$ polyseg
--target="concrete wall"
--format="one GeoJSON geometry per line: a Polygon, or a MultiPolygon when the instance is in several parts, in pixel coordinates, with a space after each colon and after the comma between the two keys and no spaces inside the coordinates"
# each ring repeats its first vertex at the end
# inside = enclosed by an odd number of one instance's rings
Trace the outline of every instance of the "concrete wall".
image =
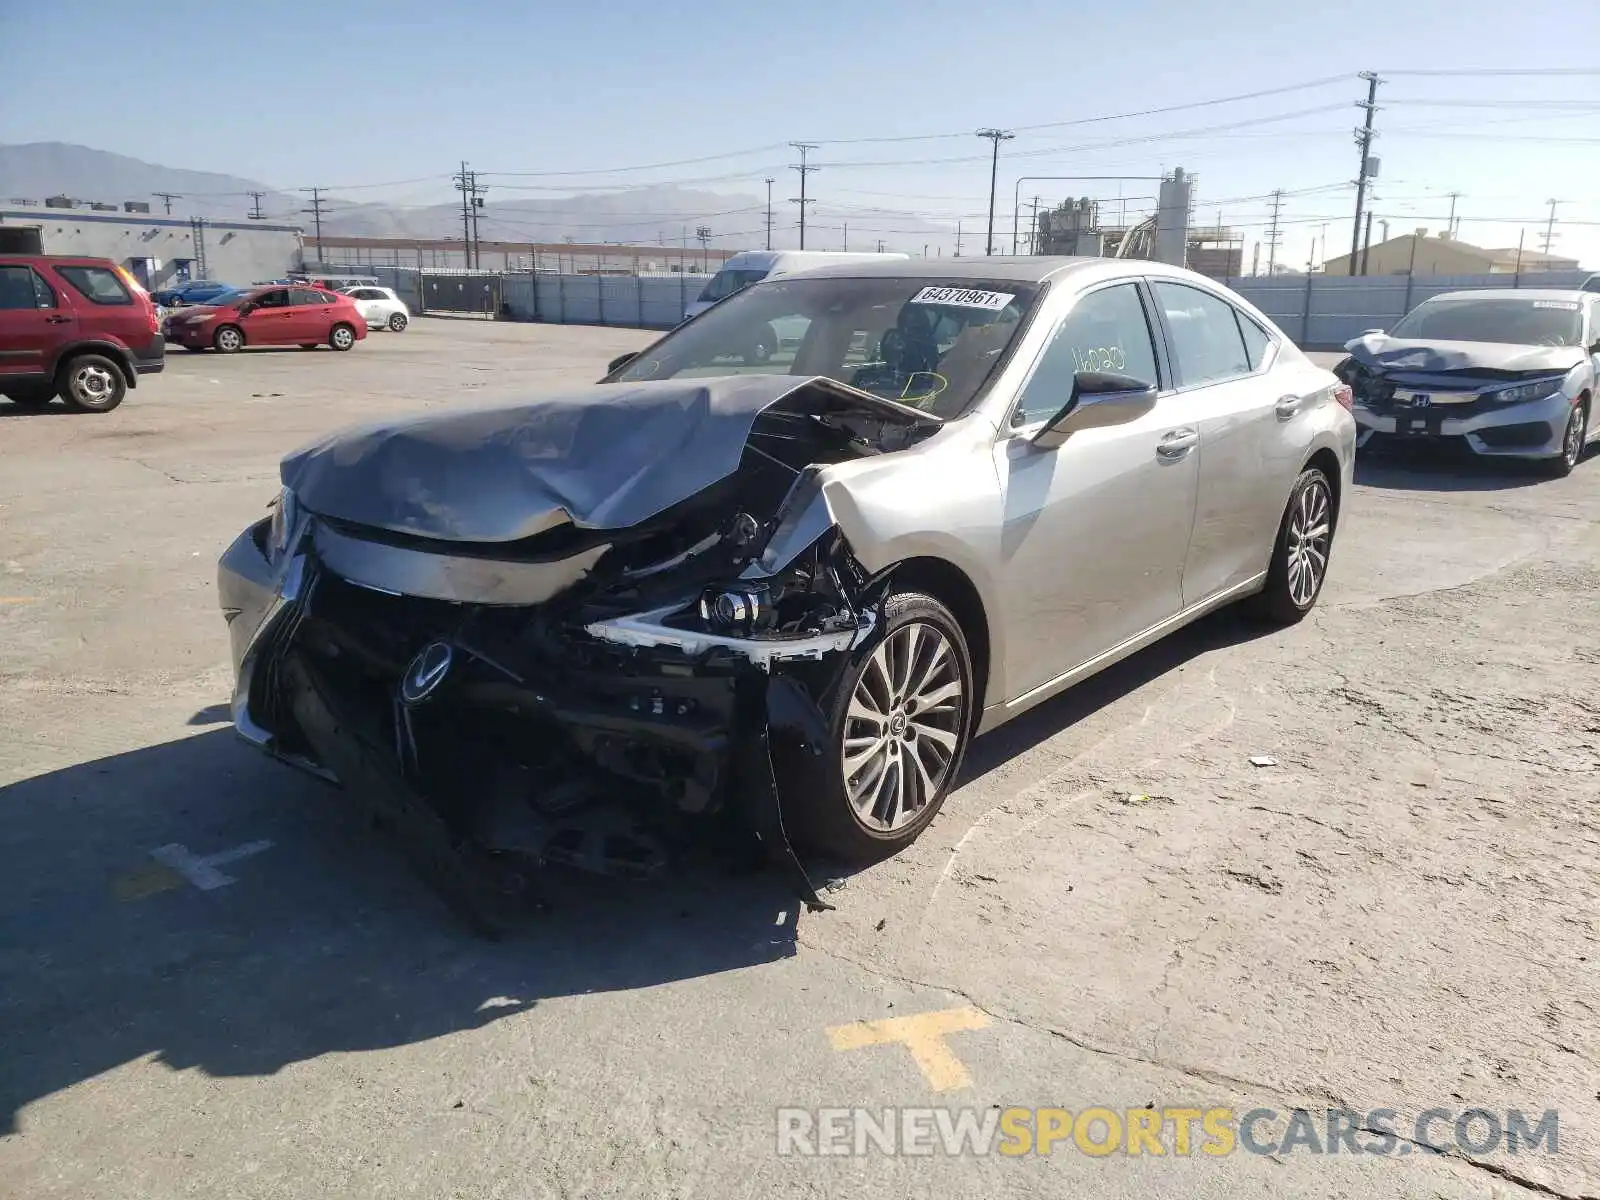
{"type": "MultiPolygon", "coordinates": [[[[135,259],[155,259],[160,261],[149,282],[158,288],[177,277],[177,261],[196,258],[193,229],[188,218],[102,213],[77,210],[30,208],[0,208],[0,225],[41,227],[44,253],[104,257],[131,268],[135,259]]],[[[279,277],[301,265],[301,236],[298,227],[254,222],[215,221],[206,220],[203,231],[207,276],[238,285],[279,277]]]]}
{"type": "MultiPolygon", "coordinates": [[[[714,272],[734,250],[702,250],[697,246],[624,246],[547,243],[514,243],[484,240],[479,247],[479,267],[484,270],[510,272],[534,269],[575,275],[599,272],[643,274],[684,270],[701,274],[703,266],[714,272]]],[[[326,237],[319,248],[308,234],[307,255],[328,267],[342,269],[382,266],[466,270],[465,253],[459,238],[452,241],[326,237]]]]}

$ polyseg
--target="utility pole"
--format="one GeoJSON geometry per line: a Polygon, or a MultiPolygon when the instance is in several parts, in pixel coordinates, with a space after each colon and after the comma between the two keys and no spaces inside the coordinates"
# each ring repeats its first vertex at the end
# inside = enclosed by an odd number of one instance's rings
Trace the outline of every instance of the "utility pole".
{"type": "Polygon", "coordinates": [[[1029,251],[1030,255],[1035,255],[1039,253],[1038,242],[1038,212],[1041,205],[1041,199],[1040,195],[1035,195],[1031,203],[1029,251]]]}
{"type": "Polygon", "coordinates": [[[1447,224],[1447,231],[1453,236],[1457,236],[1456,215],[1456,201],[1464,195],[1459,192],[1452,192],[1447,194],[1450,201],[1450,209],[1447,224]]]}
{"type": "Polygon", "coordinates": [[[472,264],[471,260],[472,250],[471,223],[469,208],[469,174],[466,162],[462,160],[460,172],[452,177],[456,188],[462,193],[462,215],[464,267],[470,268],[472,264]]]}
{"type": "Polygon", "coordinates": [[[702,273],[708,273],[708,246],[713,232],[708,225],[699,225],[696,229],[696,238],[702,246],[702,273]]]}
{"type": "MultiPolygon", "coordinates": [[[[1562,201],[1553,198],[1547,201],[1549,208],[1549,216],[1547,221],[1546,230],[1543,236],[1543,250],[1546,255],[1551,254],[1555,237],[1554,226],[1556,219],[1556,208],[1562,201]]],[[[1548,269],[1548,262],[1544,267],[1548,269]]]]}
{"type": "MultiPolygon", "coordinates": [[[[1271,223],[1265,239],[1269,249],[1268,276],[1274,275],[1276,255],[1280,240],[1279,222],[1284,193],[1282,189],[1275,189],[1271,194],[1272,210],[1271,223]]],[[[1352,274],[1355,259],[1352,255],[1352,274]]]]}
{"type": "Polygon", "coordinates": [[[817,148],[817,144],[798,142],[790,142],[791,146],[799,151],[801,162],[790,166],[800,175],[800,196],[789,201],[799,205],[799,249],[805,250],[806,214],[808,204],[815,203],[815,199],[807,199],[807,175],[818,170],[816,166],[807,165],[807,154],[817,148]]]}
{"type": "Polygon", "coordinates": [[[976,131],[976,136],[992,140],[991,184],[989,200],[987,233],[985,254],[993,255],[993,234],[999,146],[1002,141],[1014,138],[1014,133],[996,128],[984,128],[976,131]]]}
{"type": "Polygon", "coordinates": [[[313,216],[314,220],[318,263],[322,261],[323,252],[321,226],[322,213],[324,202],[321,195],[322,189],[318,187],[298,189],[304,192],[309,192],[311,196],[311,207],[300,210],[313,216]]]}
{"type": "Polygon", "coordinates": [[[842,250],[848,252],[848,221],[842,222],[842,250]]]}
{"type": "Polygon", "coordinates": [[[961,257],[962,239],[962,226],[960,221],[958,221],[956,235],[954,254],[955,257],[961,257]]]}
{"type": "Polygon", "coordinates": [[[462,193],[462,212],[465,267],[473,268],[481,265],[478,222],[480,213],[485,206],[484,195],[488,188],[478,184],[476,171],[469,169],[466,162],[462,160],[460,172],[452,176],[456,189],[462,193]]]}
{"type": "Polygon", "coordinates": [[[877,240],[876,249],[878,253],[885,253],[885,241],[881,238],[877,240]]]}
{"type": "Polygon", "coordinates": [[[153,192],[152,194],[161,199],[164,203],[165,214],[170,215],[172,210],[172,201],[176,199],[184,198],[182,194],[163,192],[153,192]]]}
{"type": "Polygon", "coordinates": [[[766,211],[766,243],[765,248],[770,251],[772,247],[773,221],[772,198],[772,190],[775,180],[771,177],[766,177],[764,181],[766,185],[767,194],[766,211]]]}
{"type": "Polygon", "coordinates": [[[1360,77],[1368,82],[1367,100],[1357,105],[1365,110],[1364,124],[1356,132],[1356,139],[1361,155],[1357,185],[1355,217],[1353,224],[1349,274],[1355,274],[1355,263],[1360,241],[1362,221],[1368,183],[1375,175],[1375,163],[1369,154],[1374,136],[1373,123],[1377,109],[1376,100],[1377,89],[1381,81],[1374,72],[1362,72],[1360,77]]]}
{"type": "Polygon", "coordinates": [[[265,220],[265,215],[261,209],[261,199],[265,193],[261,191],[251,191],[247,193],[253,197],[253,206],[251,211],[247,215],[248,219],[253,220],[265,220]]]}
{"type": "Polygon", "coordinates": [[[1374,215],[1370,208],[1365,215],[1365,232],[1361,257],[1361,275],[1367,275],[1371,242],[1372,226],[1374,215]]]}

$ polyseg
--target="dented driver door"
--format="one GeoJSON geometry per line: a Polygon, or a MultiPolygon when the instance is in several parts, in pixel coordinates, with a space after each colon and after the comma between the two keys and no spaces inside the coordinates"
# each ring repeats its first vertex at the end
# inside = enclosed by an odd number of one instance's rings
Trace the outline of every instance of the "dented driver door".
{"type": "Polygon", "coordinates": [[[1056,329],[1019,396],[1009,424],[993,449],[1005,506],[1001,553],[1008,700],[1018,700],[1180,612],[1182,575],[1196,500],[1198,431],[1183,422],[1181,408],[1158,364],[1149,320],[1139,288],[1131,281],[1101,287],[1081,295],[1056,329]],[[1153,410],[1125,424],[1076,432],[1053,450],[1035,446],[1033,438],[1070,398],[1078,371],[1112,371],[1158,385],[1160,395],[1153,410]]]}

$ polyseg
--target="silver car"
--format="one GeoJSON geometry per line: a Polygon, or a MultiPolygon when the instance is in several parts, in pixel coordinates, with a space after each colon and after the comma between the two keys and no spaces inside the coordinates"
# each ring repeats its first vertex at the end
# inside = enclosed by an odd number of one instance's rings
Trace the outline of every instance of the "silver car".
{"type": "Polygon", "coordinates": [[[338,433],[285,458],[276,507],[224,554],[219,585],[237,672],[234,721],[247,740],[354,789],[408,830],[425,861],[558,861],[635,875],[654,872],[714,814],[738,819],[815,900],[789,839],[836,856],[868,860],[906,845],[928,826],[957,776],[968,741],[1219,606],[1244,599],[1269,622],[1298,621],[1317,601],[1352,472],[1355,436],[1348,388],[1309,360],[1261,313],[1217,283],[1178,268],[1113,259],[992,259],[854,264],[756,284],[612,368],[601,384],[504,407],[422,415],[338,433]]]}
{"type": "Polygon", "coordinates": [[[1502,289],[1452,292],[1433,297],[1413,309],[1388,334],[1374,329],[1346,346],[1351,356],[1334,369],[1355,391],[1359,446],[1377,448],[1387,443],[1458,446],[1481,456],[1540,460],[1555,475],[1568,475],[1600,428],[1593,418],[1597,376],[1600,372],[1600,296],[1577,290],[1502,289]]]}

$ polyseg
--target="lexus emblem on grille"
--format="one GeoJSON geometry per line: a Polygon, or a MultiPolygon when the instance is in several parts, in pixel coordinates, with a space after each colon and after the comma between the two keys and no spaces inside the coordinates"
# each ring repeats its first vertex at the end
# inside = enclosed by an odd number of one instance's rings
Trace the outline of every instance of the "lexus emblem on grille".
{"type": "Polygon", "coordinates": [[[400,688],[401,700],[412,705],[422,703],[438,689],[446,679],[453,661],[453,649],[448,643],[434,642],[424,647],[408,665],[402,678],[400,688]]]}

